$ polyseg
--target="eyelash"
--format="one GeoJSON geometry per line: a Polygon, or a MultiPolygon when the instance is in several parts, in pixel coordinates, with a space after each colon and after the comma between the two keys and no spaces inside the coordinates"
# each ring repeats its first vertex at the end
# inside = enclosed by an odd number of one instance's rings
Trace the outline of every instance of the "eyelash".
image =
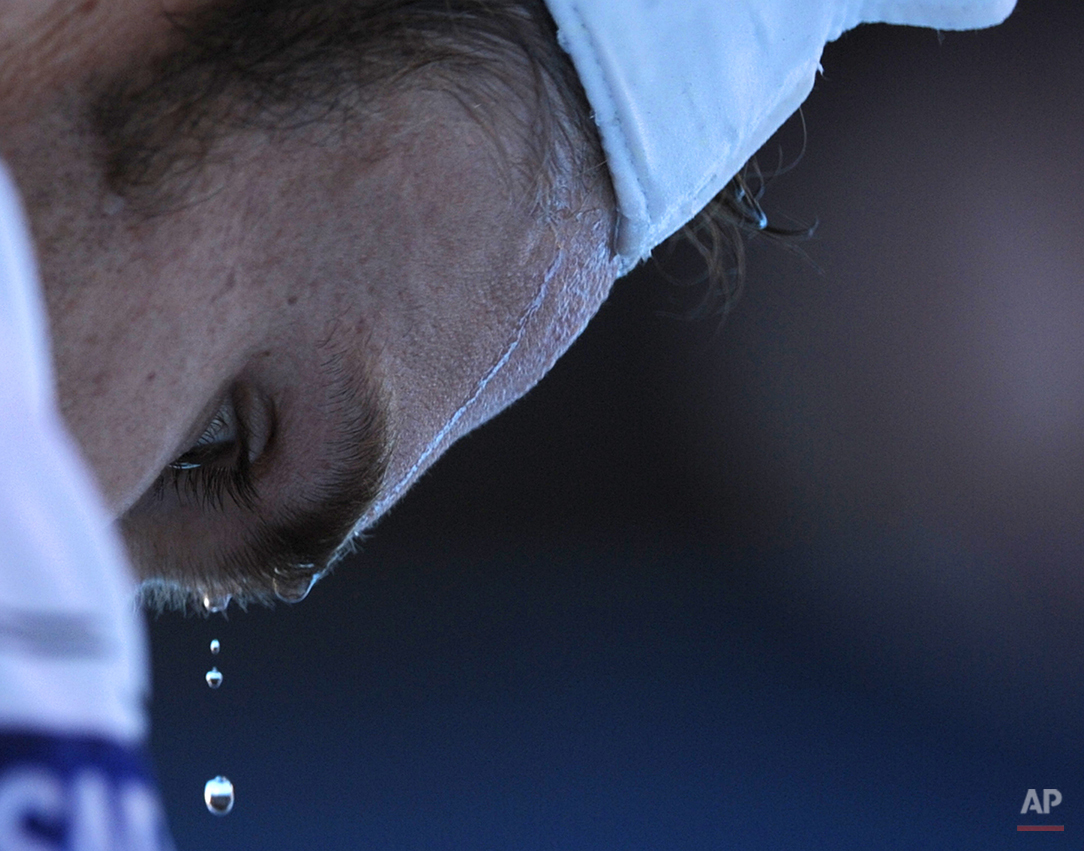
{"type": "Polygon", "coordinates": [[[218,411],[204,432],[192,447],[168,465],[153,485],[153,493],[156,500],[164,499],[166,487],[172,487],[179,500],[193,500],[203,508],[225,509],[227,497],[235,505],[250,509],[254,507],[256,495],[251,473],[249,459],[248,433],[233,407],[228,400],[218,411]],[[235,433],[229,441],[215,439],[224,431],[232,427],[235,433]]]}

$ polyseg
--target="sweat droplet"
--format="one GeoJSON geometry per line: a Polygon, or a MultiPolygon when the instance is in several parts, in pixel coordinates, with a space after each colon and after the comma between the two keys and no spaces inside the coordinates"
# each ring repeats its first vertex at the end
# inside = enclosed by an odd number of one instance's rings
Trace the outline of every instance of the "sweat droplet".
{"type": "Polygon", "coordinates": [[[216,689],[221,685],[223,678],[222,672],[221,674],[216,667],[214,667],[206,673],[205,678],[208,685],[211,689],[216,689]]]}
{"type": "Polygon", "coordinates": [[[224,816],[232,810],[234,803],[234,786],[225,776],[218,776],[206,782],[204,792],[204,800],[209,811],[214,814],[224,816]]]}
{"type": "Polygon", "coordinates": [[[214,655],[218,654],[220,650],[220,641],[217,639],[213,639],[210,643],[210,652],[214,655]]]}
{"type": "Polygon", "coordinates": [[[231,596],[227,594],[226,595],[212,596],[205,593],[202,598],[203,606],[207,613],[215,613],[224,612],[227,608],[231,600],[231,596]]]}
{"type": "Polygon", "coordinates": [[[305,599],[320,577],[319,573],[288,578],[279,575],[273,579],[273,589],[278,599],[287,603],[296,603],[305,599]]]}

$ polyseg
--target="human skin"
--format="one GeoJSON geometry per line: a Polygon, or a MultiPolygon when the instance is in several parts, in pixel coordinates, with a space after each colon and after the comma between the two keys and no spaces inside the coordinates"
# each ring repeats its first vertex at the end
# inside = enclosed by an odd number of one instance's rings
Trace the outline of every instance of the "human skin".
{"type": "Polygon", "coordinates": [[[451,443],[529,390],[572,342],[604,299],[617,273],[610,248],[612,203],[602,196],[547,222],[522,200],[491,134],[457,100],[434,92],[412,91],[391,100],[360,134],[250,131],[225,140],[180,203],[161,215],[147,216],[108,191],[83,114],[83,83],[170,49],[170,29],[157,2],[87,3],[74,14],[55,7],[0,7],[0,149],[27,203],[47,300],[61,412],[94,472],[109,510],[120,522],[141,579],[164,579],[190,588],[196,599],[243,593],[266,596],[276,591],[267,576],[241,582],[214,569],[215,559],[247,536],[258,515],[274,517],[298,492],[328,475],[329,448],[342,426],[322,364],[333,351],[349,379],[374,391],[386,416],[389,453],[376,499],[358,519],[369,527],[451,443]],[[258,510],[226,500],[219,509],[154,486],[165,468],[192,447],[226,399],[237,401],[248,432],[258,510]]]}

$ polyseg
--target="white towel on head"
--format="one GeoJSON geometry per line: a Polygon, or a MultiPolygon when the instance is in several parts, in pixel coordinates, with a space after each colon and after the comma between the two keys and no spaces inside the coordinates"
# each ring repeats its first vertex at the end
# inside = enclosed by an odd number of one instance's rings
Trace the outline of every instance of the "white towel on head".
{"type": "Polygon", "coordinates": [[[1016,0],[571,0],[545,0],[558,27],[558,39],[572,59],[593,109],[616,194],[620,216],[617,247],[624,273],[699,212],[801,104],[811,91],[824,45],[860,23],[880,22],[932,27],[947,30],[978,28],[998,24],[1012,11],[1016,0]]]}

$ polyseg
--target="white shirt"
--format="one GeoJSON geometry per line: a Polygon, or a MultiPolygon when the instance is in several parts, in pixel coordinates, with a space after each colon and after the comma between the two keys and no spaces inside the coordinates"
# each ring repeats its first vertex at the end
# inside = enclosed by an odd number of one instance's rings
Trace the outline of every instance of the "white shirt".
{"type": "Polygon", "coordinates": [[[87,468],[61,420],[56,402],[45,310],[25,216],[8,172],[0,163],[0,851],[23,849],[68,849],[74,851],[172,848],[144,753],[148,664],[145,630],[133,599],[135,581],[123,548],[87,468]]]}

